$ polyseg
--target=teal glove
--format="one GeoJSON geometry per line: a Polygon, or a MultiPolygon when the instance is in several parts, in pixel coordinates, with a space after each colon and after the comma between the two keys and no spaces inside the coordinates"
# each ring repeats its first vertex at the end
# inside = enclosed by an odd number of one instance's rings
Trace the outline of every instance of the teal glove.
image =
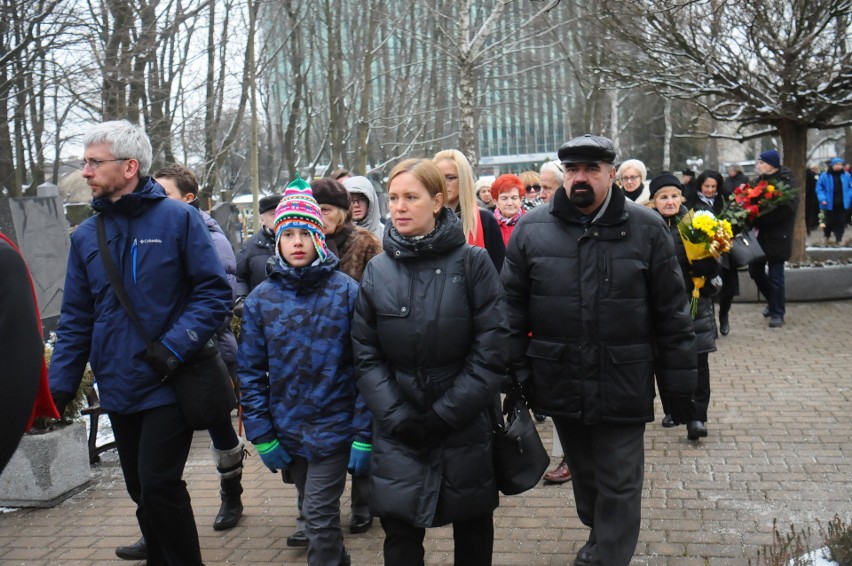
{"type": "Polygon", "coordinates": [[[348,466],[348,470],[354,477],[365,476],[369,474],[370,463],[372,448],[371,444],[355,440],[352,444],[350,454],[350,458],[348,466]]]}
{"type": "Polygon", "coordinates": [[[270,471],[274,473],[287,468],[292,462],[292,457],[286,452],[277,439],[267,442],[254,444],[263,462],[270,471]]]}

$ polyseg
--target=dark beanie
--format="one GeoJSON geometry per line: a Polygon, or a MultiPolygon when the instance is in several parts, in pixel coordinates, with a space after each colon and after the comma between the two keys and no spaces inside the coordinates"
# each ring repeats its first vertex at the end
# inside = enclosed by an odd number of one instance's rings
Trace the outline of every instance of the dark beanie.
{"type": "Polygon", "coordinates": [[[275,209],[281,200],[281,196],[275,195],[271,195],[260,198],[258,205],[260,214],[270,211],[275,209]]]}
{"type": "Polygon", "coordinates": [[[764,162],[776,169],[778,169],[781,167],[780,156],[777,150],[772,149],[762,152],[759,156],[759,160],[764,162]]]}
{"type": "Polygon", "coordinates": [[[688,169],[684,169],[681,173],[682,173],[682,175],[688,176],[694,178],[696,175],[694,171],[688,169]]]}
{"type": "Polygon", "coordinates": [[[321,178],[313,181],[310,184],[313,195],[319,205],[326,204],[338,207],[344,210],[349,210],[350,206],[350,200],[349,193],[341,183],[331,178],[321,178]]]}
{"type": "Polygon", "coordinates": [[[656,192],[663,188],[668,187],[678,188],[683,193],[683,186],[680,180],[674,175],[668,172],[663,172],[651,180],[649,185],[650,199],[653,199],[656,192]]]}

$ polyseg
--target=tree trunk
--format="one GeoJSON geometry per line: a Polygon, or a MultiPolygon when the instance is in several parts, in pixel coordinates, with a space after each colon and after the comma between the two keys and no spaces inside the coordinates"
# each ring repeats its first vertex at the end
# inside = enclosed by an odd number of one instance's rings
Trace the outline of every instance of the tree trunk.
{"type": "Polygon", "coordinates": [[[783,120],[777,125],[782,139],[783,153],[782,164],[790,169],[793,173],[799,196],[799,201],[796,213],[793,237],[791,263],[802,263],[805,259],[806,226],[805,221],[805,204],[806,192],[805,174],[807,163],[807,139],[808,129],[807,125],[787,120],[783,120]]]}
{"type": "Polygon", "coordinates": [[[672,125],[671,114],[672,104],[671,99],[666,98],[664,104],[664,120],[665,130],[663,142],[663,151],[662,170],[666,171],[670,171],[671,165],[671,144],[673,127],[672,125]]]}

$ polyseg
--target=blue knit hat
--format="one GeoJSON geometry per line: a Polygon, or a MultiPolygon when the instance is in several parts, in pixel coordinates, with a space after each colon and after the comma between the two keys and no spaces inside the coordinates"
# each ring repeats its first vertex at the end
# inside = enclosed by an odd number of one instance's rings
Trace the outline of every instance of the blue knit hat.
{"type": "Polygon", "coordinates": [[[764,162],[776,169],[779,169],[781,166],[780,156],[778,151],[774,149],[770,149],[761,153],[759,156],[759,160],[764,162]]]}
{"type": "Polygon", "coordinates": [[[832,167],[837,164],[844,164],[844,160],[843,159],[839,157],[834,157],[830,162],[830,166],[832,166],[832,167]]]}

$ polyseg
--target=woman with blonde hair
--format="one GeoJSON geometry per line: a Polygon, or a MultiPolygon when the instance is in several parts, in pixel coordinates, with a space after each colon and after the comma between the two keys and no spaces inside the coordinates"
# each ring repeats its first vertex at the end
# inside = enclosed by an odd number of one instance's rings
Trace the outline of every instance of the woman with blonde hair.
{"type": "Polygon", "coordinates": [[[645,182],[647,175],[647,169],[643,162],[637,159],[630,159],[625,161],[618,167],[616,176],[626,197],[636,203],[644,206],[648,206],[650,201],[650,190],[645,186],[645,182]]]}
{"type": "Polygon", "coordinates": [[[540,176],[538,172],[534,171],[524,171],[518,175],[524,186],[524,190],[522,196],[522,206],[525,211],[528,211],[543,203],[541,197],[541,191],[540,176]]]}
{"type": "Polygon", "coordinates": [[[372,508],[384,528],[384,565],[388,566],[424,566],[423,540],[428,528],[452,524],[454,565],[491,566],[493,545],[493,512],[499,501],[493,463],[493,434],[489,412],[495,409],[508,360],[506,305],[502,284],[485,251],[467,243],[455,214],[447,208],[444,175],[430,159],[409,159],[398,164],[389,175],[388,192],[391,225],[384,234],[384,252],[371,260],[363,274],[352,326],[353,353],[359,376],[357,384],[374,419],[371,468],[372,508]]]}
{"type": "Polygon", "coordinates": [[[457,150],[444,150],[436,153],[432,161],[436,164],[444,177],[447,191],[447,199],[445,206],[454,211],[461,221],[463,231],[468,243],[486,249],[497,271],[501,270],[505,254],[505,247],[499,226],[490,211],[484,210],[477,206],[475,190],[475,182],[471,166],[464,154],[457,150]]]}

